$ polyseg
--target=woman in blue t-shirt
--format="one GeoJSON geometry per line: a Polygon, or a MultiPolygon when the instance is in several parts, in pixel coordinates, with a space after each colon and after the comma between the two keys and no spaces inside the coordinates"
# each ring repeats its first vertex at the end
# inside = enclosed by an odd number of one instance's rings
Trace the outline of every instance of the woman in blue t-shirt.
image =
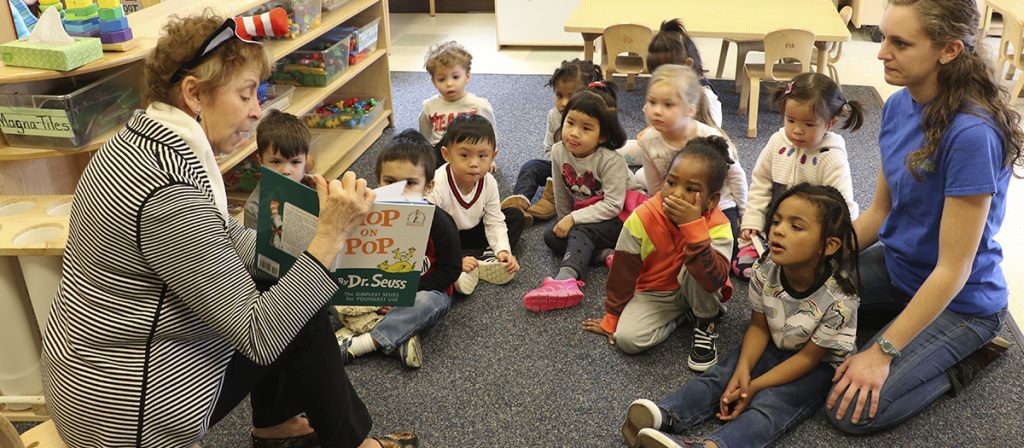
{"type": "Polygon", "coordinates": [[[871,339],[837,370],[826,407],[834,424],[846,433],[865,434],[891,427],[914,415],[944,393],[957,394],[976,373],[1005,350],[1008,342],[996,337],[1004,322],[1009,295],[1000,266],[1003,251],[994,238],[1004,218],[1008,185],[1014,167],[1024,165],[1021,154],[1024,137],[1018,127],[1020,115],[1009,107],[992,66],[977,48],[978,11],[972,0],[891,0],[880,25],[884,38],[878,57],[884,62],[886,83],[906,87],[890,97],[884,106],[880,136],[882,162],[873,202],[854,224],[862,249],[860,271],[863,282],[858,337],[871,339]]]}

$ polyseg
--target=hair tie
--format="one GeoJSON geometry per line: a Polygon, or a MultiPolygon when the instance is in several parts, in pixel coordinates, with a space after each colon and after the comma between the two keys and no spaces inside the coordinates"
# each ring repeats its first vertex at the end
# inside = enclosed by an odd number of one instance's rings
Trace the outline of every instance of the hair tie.
{"type": "Polygon", "coordinates": [[[604,83],[600,81],[593,81],[595,82],[590,82],[588,85],[588,87],[599,87],[604,88],[606,87],[605,83],[604,83]]]}
{"type": "Polygon", "coordinates": [[[791,81],[787,83],[784,93],[784,95],[788,95],[792,92],[794,84],[794,83],[795,82],[791,81]]]}

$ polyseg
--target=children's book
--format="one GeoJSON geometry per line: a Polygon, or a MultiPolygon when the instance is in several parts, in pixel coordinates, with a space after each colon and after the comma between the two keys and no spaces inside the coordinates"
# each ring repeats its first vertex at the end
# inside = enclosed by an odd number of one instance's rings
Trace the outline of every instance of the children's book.
{"type": "MultiPolygon", "coordinates": [[[[424,262],[426,248],[435,207],[419,198],[402,197],[405,181],[377,189],[376,201],[365,219],[347,240],[332,269],[342,286],[331,302],[336,305],[387,306],[413,306],[424,262]]],[[[284,275],[313,240],[318,222],[319,200],[316,191],[274,171],[261,166],[260,194],[256,249],[257,269],[277,279],[284,275]]]]}

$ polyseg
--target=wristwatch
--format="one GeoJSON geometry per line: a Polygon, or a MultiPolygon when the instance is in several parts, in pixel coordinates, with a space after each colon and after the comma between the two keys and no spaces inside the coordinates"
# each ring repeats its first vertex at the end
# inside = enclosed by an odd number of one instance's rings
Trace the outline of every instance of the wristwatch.
{"type": "Polygon", "coordinates": [[[894,359],[901,357],[901,352],[896,349],[892,342],[880,336],[876,339],[878,344],[883,353],[890,356],[894,359]]]}

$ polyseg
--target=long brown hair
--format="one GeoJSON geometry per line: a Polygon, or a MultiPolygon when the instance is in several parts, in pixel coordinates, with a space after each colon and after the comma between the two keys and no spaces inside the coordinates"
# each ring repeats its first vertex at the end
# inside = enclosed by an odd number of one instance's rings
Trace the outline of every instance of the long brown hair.
{"type": "Polygon", "coordinates": [[[925,33],[936,49],[958,39],[963,42],[964,48],[957,57],[948,63],[941,65],[938,72],[938,95],[925,107],[921,124],[925,131],[925,144],[907,156],[905,163],[919,181],[924,177],[922,167],[932,166],[941,141],[956,115],[961,112],[977,115],[989,121],[1000,133],[1003,140],[1004,164],[1012,169],[1017,166],[1024,167],[1024,133],[1017,127],[1022,116],[1010,107],[1006,99],[1006,90],[998,80],[994,66],[986,55],[982,55],[978,38],[979,16],[975,0],[889,0],[889,6],[908,6],[914,9],[925,33]]]}

